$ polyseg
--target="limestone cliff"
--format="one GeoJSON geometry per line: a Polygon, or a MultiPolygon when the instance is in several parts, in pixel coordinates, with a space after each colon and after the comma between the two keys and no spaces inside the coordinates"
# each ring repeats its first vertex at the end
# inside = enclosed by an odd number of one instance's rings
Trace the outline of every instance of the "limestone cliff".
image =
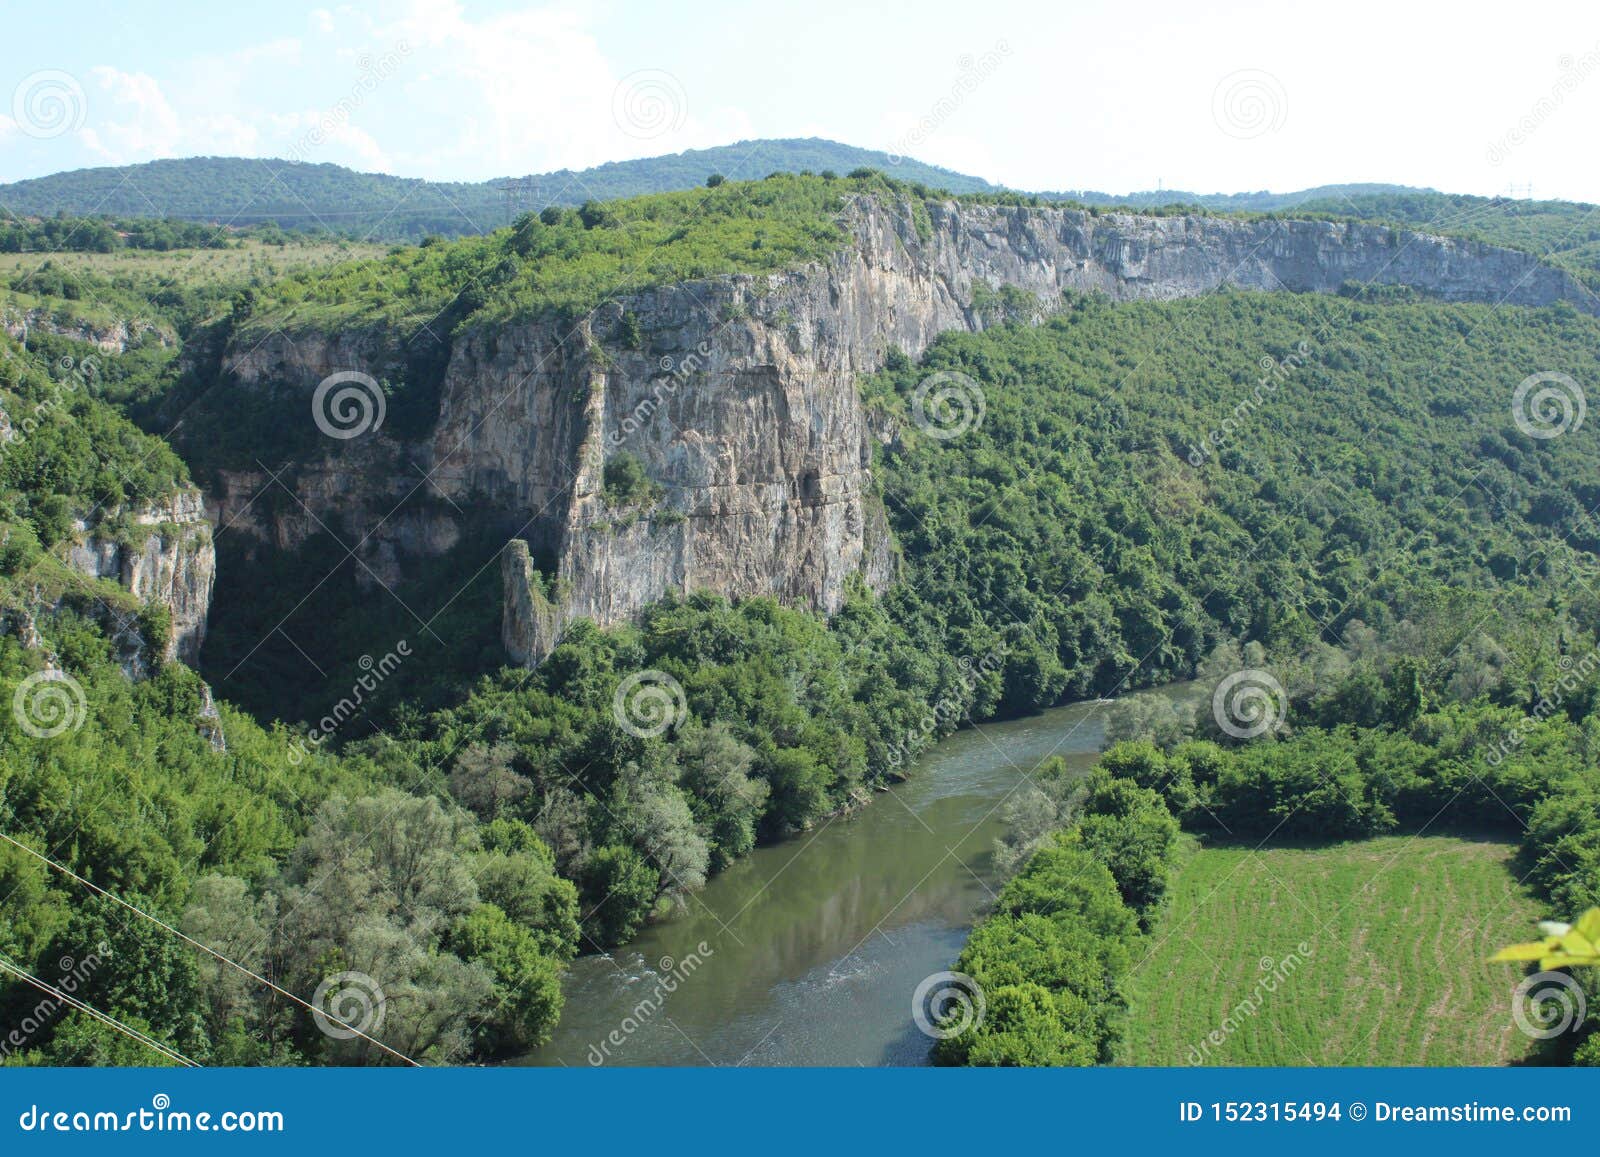
{"type": "Polygon", "coordinates": [[[25,308],[15,302],[0,300],[0,331],[19,341],[26,342],[30,333],[48,333],[95,345],[104,353],[124,353],[131,345],[154,344],[165,347],[176,344],[176,335],[169,327],[141,318],[130,318],[108,321],[79,316],[64,307],[47,308],[38,306],[25,308]]]}
{"type": "Polygon", "coordinates": [[[128,521],[130,529],[113,537],[83,529],[67,551],[67,563],[86,577],[116,581],[138,600],[166,607],[171,619],[171,632],[166,640],[143,640],[159,646],[164,656],[196,665],[204,636],[216,570],[211,530],[199,491],[176,492],[170,499],[134,512],[128,521]]]}
{"type": "MultiPolygon", "coordinates": [[[[550,320],[464,329],[448,345],[432,431],[407,441],[383,429],[296,462],[282,480],[298,501],[269,509],[253,500],[268,481],[257,469],[223,476],[213,496],[218,521],[288,549],[320,523],[348,535],[377,579],[398,581],[407,555],[448,551],[468,510],[500,512],[513,540],[503,559],[505,645],[517,661],[537,663],[575,617],[612,625],[671,589],[708,589],[736,597],[764,594],[824,611],[836,610],[854,573],[881,587],[893,574],[887,523],[870,484],[871,434],[856,389],[856,376],[878,369],[891,348],[916,357],[940,331],[986,324],[974,297],[1007,285],[1034,295],[1046,311],[1067,291],[1093,291],[1117,299],[1190,297],[1226,285],[1265,290],[1335,291],[1348,282],[1409,285],[1446,300],[1542,305],[1564,300],[1596,313],[1596,300],[1566,275],[1526,254],[1478,243],[1357,224],[1101,213],[946,202],[915,206],[862,199],[846,210],[851,242],[828,260],[767,276],[736,275],[645,290],[599,308],[576,328],[550,320]],[[640,462],[653,487],[643,495],[607,495],[606,468],[626,455],[640,462]],[[399,501],[419,488],[436,500],[420,508],[399,501]]],[[[244,388],[310,390],[334,370],[388,374],[399,358],[396,333],[378,330],[277,333],[227,353],[227,367],[244,388]]]]}

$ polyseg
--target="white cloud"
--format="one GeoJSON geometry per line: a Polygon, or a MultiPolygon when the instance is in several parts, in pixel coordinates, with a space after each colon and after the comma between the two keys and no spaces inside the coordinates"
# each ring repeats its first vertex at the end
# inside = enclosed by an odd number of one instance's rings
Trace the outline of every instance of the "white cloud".
{"type": "Polygon", "coordinates": [[[334,113],[318,111],[307,111],[295,116],[273,118],[275,144],[271,151],[288,159],[319,163],[327,159],[363,170],[388,171],[392,168],[392,160],[372,134],[334,113]],[[286,147],[276,142],[289,141],[286,147]]]}
{"type": "Polygon", "coordinates": [[[982,138],[939,130],[935,130],[918,146],[907,149],[907,155],[917,160],[965,174],[981,176],[992,181],[998,168],[990,142],[982,138]]]}
{"type": "MultiPolygon", "coordinates": [[[[480,13],[455,0],[405,0],[389,10],[333,6],[312,10],[299,26],[283,28],[270,39],[190,56],[159,72],[100,66],[86,74],[90,117],[76,139],[94,163],[128,163],[193,154],[284,156],[436,178],[473,179],[572,168],[720,144],[762,135],[745,108],[718,102],[686,82],[671,52],[656,58],[613,60],[602,47],[589,13],[556,4],[501,13],[480,13]]],[[[0,121],[0,139],[13,134],[0,121]]]]}
{"type": "Polygon", "coordinates": [[[184,125],[184,153],[207,155],[258,156],[261,145],[261,135],[256,126],[248,121],[230,113],[197,117],[184,125]]]}
{"type": "Polygon", "coordinates": [[[81,129],[80,137],[91,150],[113,163],[175,156],[183,137],[179,116],[165,97],[158,82],[147,73],[127,73],[105,65],[93,69],[91,74],[110,99],[114,111],[110,117],[97,117],[97,125],[81,129]]]}
{"type": "Polygon", "coordinates": [[[658,71],[659,61],[629,61],[626,68],[608,58],[578,13],[558,8],[526,10],[473,19],[456,0],[415,0],[408,14],[392,25],[371,29],[377,43],[404,42],[410,50],[397,104],[404,109],[427,110],[436,131],[426,139],[427,149],[395,149],[396,160],[406,172],[434,176],[445,170],[458,177],[482,177],[591,166],[606,161],[659,154],[722,143],[754,134],[751,120],[742,110],[706,103],[676,77],[658,71]],[[615,105],[627,106],[625,80],[642,71],[657,81],[646,96],[657,119],[645,128],[616,114],[615,105]]]}
{"type": "Polygon", "coordinates": [[[514,12],[473,22],[453,0],[418,0],[410,14],[394,28],[417,55],[417,75],[404,83],[406,104],[437,109],[456,130],[435,143],[445,152],[477,160],[500,172],[524,172],[555,164],[587,165],[608,158],[620,132],[610,119],[611,99],[618,80],[595,41],[571,14],[546,10],[514,12]]]}

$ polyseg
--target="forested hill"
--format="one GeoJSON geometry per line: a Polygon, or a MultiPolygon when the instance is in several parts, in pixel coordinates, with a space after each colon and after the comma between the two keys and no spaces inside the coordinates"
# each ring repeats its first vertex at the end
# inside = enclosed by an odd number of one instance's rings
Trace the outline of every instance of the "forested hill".
{"type": "MultiPolygon", "coordinates": [[[[382,977],[385,1046],[425,1063],[517,1057],[547,1038],[562,1008],[560,974],[575,952],[614,947],[764,840],[819,825],[910,770],[920,749],[962,721],[1023,713],[1064,698],[1125,692],[1261,653],[1292,694],[1327,693],[1307,721],[1364,722],[1410,687],[1409,706],[1468,710],[1494,743],[1548,693],[1572,657],[1596,653],[1594,424],[1515,407],[1530,373],[1594,382],[1600,321],[1564,303],[1542,309],[1437,303],[1399,287],[1338,295],[1222,292],[1191,300],[1120,303],[1072,295],[1047,322],[941,337],[918,364],[901,352],[862,388],[885,442],[872,472],[902,559],[901,581],[878,597],[858,585],[830,620],[757,597],[737,604],[703,592],[664,599],[616,630],[577,624],[537,671],[500,667],[492,526],[406,587],[405,602],[375,598],[331,534],[307,539],[298,555],[225,556],[205,654],[217,705],[187,668],[152,655],[147,679],[126,679],[101,601],[136,612],[103,583],[73,600],[63,553],[94,515],[183,485],[185,466],[116,412],[146,413],[182,372],[176,348],[161,343],[109,352],[35,325],[27,344],[0,337],[0,406],[13,433],[0,460],[0,607],[13,625],[0,639],[0,703],[54,694],[67,720],[0,711],[0,826],[17,841],[299,993],[314,994],[333,973],[382,977]],[[649,678],[681,695],[674,722],[649,731],[617,705],[649,678]],[[970,421],[935,429],[916,411],[927,379],[968,390],[970,421]],[[332,711],[385,676],[341,731],[332,711]],[[346,872],[379,826],[395,837],[346,872]],[[98,369],[69,390],[70,368],[93,356],[98,369]],[[308,723],[294,732],[267,723],[273,713],[308,723]],[[259,722],[231,704],[261,704],[259,722]]],[[[202,1064],[388,1063],[397,1057],[320,1031],[314,1018],[212,966],[147,922],[127,921],[27,850],[0,851],[0,954],[41,976],[80,944],[111,946],[78,996],[202,1064]]],[[[1307,813],[1328,832],[1365,831],[1452,794],[1463,782],[1424,721],[1413,742],[1439,748],[1437,781],[1390,776],[1351,817],[1331,790],[1307,813]]],[[[61,1013],[5,1061],[30,1064],[149,1063],[151,1053],[76,1013],[61,1013]]],[[[1597,691],[1586,683],[1533,788],[1505,799],[1540,806],[1567,760],[1593,767],[1597,691]]],[[[1242,761],[1209,799],[1234,831],[1277,819],[1242,761]]],[[[174,335],[227,289],[197,285],[162,320],[174,335]]],[[[0,1020],[18,1021],[39,997],[15,983],[0,987],[0,1020]]],[[[1579,892],[1545,865],[1532,882],[1566,912],[1579,892]]],[[[646,484],[606,472],[619,523],[646,484]]],[[[1600,830],[1584,828],[1566,863],[1600,863],[1600,830]]],[[[699,240],[739,238],[748,221],[713,219],[699,240]]],[[[582,290],[584,253],[553,287],[582,290]]],[[[45,299],[58,283],[28,275],[28,295],[45,299]]],[[[1311,746],[1295,769],[1336,764],[1311,746]]],[[[1497,798],[1471,796],[1489,818],[1505,814],[1497,798]]],[[[541,227],[563,240],[583,223],[541,227]]]]}
{"type": "Polygon", "coordinates": [[[97,215],[199,219],[240,226],[270,222],[301,229],[323,229],[379,239],[415,239],[428,234],[455,236],[484,233],[508,224],[508,215],[552,205],[565,206],[696,187],[716,173],[730,180],[757,179],[775,171],[848,171],[866,167],[956,193],[993,191],[996,187],[984,180],[889,154],[815,138],[748,141],[659,157],[609,163],[592,168],[478,182],[443,182],[359,172],[332,164],[306,164],[277,159],[198,157],[65,172],[0,186],[0,211],[17,215],[97,215]]]}
{"type": "MultiPolygon", "coordinates": [[[[520,212],[694,188],[719,175],[731,181],[761,178],[773,172],[849,172],[874,168],[904,182],[960,194],[992,194],[1105,208],[1358,219],[1477,239],[1535,253],[1600,287],[1600,217],[1591,205],[1452,194],[1388,184],[1339,184],[1291,192],[1197,193],[1172,189],[1116,194],[1087,190],[1017,193],[978,177],[819,138],[745,141],[708,149],[529,176],[477,182],[441,182],[274,159],[200,157],[70,171],[0,186],[0,220],[31,217],[162,218],[215,222],[236,229],[265,225],[384,241],[481,234],[503,227],[520,212]]],[[[69,240],[81,238],[85,229],[74,225],[69,240]]]]}

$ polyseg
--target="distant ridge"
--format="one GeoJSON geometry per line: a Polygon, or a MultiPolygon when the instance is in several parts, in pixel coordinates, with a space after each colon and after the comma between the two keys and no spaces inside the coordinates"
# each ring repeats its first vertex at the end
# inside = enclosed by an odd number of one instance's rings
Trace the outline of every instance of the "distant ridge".
{"type": "Polygon", "coordinates": [[[612,162],[581,171],[568,170],[481,182],[437,182],[355,171],[338,165],[294,163],[286,160],[214,157],[161,160],[134,165],[75,170],[0,186],[0,211],[18,215],[105,215],[119,217],[171,217],[244,225],[275,222],[286,227],[322,228],[380,239],[414,239],[428,234],[461,235],[489,231],[507,224],[508,213],[696,187],[714,173],[731,180],[754,180],[776,171],[880,169],[902,179],[957,193],[997,191],[990,182],[916,161],[821,139],[754,140],[646,159],[612,162]]]}
{"type": "Polygon", "coordinates": [[[1196,205],[1210,210],[1234,212],[1273,212],[1297,207],[1308,202],[1404,194],[1435,194],[1436,190],[1382,183],[1357,183],[1320,186],[1296,192],[1275,193],[1268,191],[1202,194],[1183,190],[1149,190],[1124,194],[1113,194],[1090,190],[1066,190],[1038,194],[1046,199],[1074,201],[1082,204],[1111,207],[1158,208],[1182,205],[1196,205]]]}
{"type": "Polygon", "coordinates": [[[1600,217],[1589,204],[1483,197],[1382,183],[1334,184],[1293,192],[1198,193],[1166,189],[1114,195],[1089,189],[1020,194],[984,179],[882,152],[818,138],[752,140],[682,153],[482,182],[439,182],[352,170],[341,166],[248,158],[200,157],[70,171],[0,186],[0,216],[100,216],[120,218],[178,218],[240,227],[270,223],[379,241],[414,242],[429,235],[462,236],[500,229],[518,212],[697,187],[715,173],[731,180],[756,180],[776,171],[848,174],[858,168],[877,169],[901,181],[958,194],[1007,194],[1106,208],[1159,211],[1188,207],[1219,213],[1272,213],[1368,220],[1424,231],[1470,237],[1531,252],[1578,275],[1588,286],[1600,288],[1600,217]]]}

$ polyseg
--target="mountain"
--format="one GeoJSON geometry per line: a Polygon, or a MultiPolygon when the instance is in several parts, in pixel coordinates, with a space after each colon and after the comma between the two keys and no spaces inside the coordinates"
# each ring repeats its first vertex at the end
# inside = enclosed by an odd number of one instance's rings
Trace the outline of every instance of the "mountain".
{"type": "Polygon", "coordinates": [[[757,179],[775,171],[836,171],[841,175],[858,168],[878,168],[903,180],[960,193],[997,191],[988,181],[904,158],[816,138],[748,141],[670,155],[484,182],[439,182],[356,171],[332,164],[308,164],[276,159],[197,157],[70,171],[0,186],[0,207],[19,216],[80,215],[200,219],[238,226],[274,222],[286,227],[324,229],[382,240],[415,239],[428,234],[458,236],[492,231],[521,211],[693,188],[715,173],[731,180],[757,179]]]}
{"type": "MultiPolygon", "coordinates": [[[[1600,834],[1593,817],[1596,674],[1594,425],[1552,403],[1555,382],[1592,379],[1600,325],[1585,287],[1529,253],[1373,223],[1182,210],[1130,214],[1001,194],[955,199],[870,173],[722,183],[527,217],[494,234],[397,247],[312,243],[338,264],[225,268],[200,277],[201,252],[127,270],[151,253],[17,259],[9,288],[27,311],[0,331],[0,713],[0,782],[17,847],[58,848],[66,877],[0,860],[18,884],[0,914],[0,952],[34,974],[104,942],[81,999],[197,1064],[490,1061],[524,1055],[551,1033],[574,952],[614,948],[763,841],[822,826],[912,771],[917,754],[957,725],[1196,675],[1281,673],[1293,734],[1248,747],[1201,747],[1207,761],[1084,797],[1083,840],[1140,840],[1114,862],[1144,918],[1166,869],[1145,872],[1151,800],[1201,834],[1209,808],[1233,832],[1362,837],[1453,808],[1457,823],[1517,822],[1539,903],[1561,914],[1588,900],[1600,834]],[[317,993],[332,966],[383,976],[384,1044],[337,1038],[274,990],[244,991],[155,926],[81,894],[81,879],[124,896],[291,992],[317,993]],[[1114,825],[1095,808],[1138,805],[1114,825]]],[[[143,1045],[62,1012],[13,1059],[33,1064],[136,1063],[143,1045]]],[[[1003,958],[1016,971],[1101,959],[1058,938],[1003,958]]],[[[1063,1058],[1086,1054],[1052,998],[1025,1005],[1063,1058]]],[[[11,981],[0,987],[0,1022],[17,1023],[38,997],[11,981]]],[[[1041,912],[1071,883],[1034,869],[1041,912]]],[[[1003,910],[975,937],[971,963],[1009,926],[1003,910]]],[[[1407,989],[1419,1017],[1435,997],[1427,968],[1407,989]]],[[[1123,880],[1096,863],[1111,908],[1123,880]]],[[[1039,823],[1080,813],[1046,798],[1039,823]]]]}
{"type": "MultiPolygon", "coordinates": [[[[753,140],[683,153],[483,182],[441,182],[271,159],[200,157],[70,171],[0,186],[0,215],[189,219],[240,227],[270,223],[293,229],[324,230],[373,241],[415,241],[431,234],[453,237],[490,232],[528,209],[573,205],[699,187],[714,173],[731,180],[757,179],[774,172],[833,172],[843,175],[861,168],[877,169],[902,181],[959,194],[995,194],[1094,207],[1155,211],[1202,209],[1207,212],[1353,218],[1472,238],[1529,251],[1570,271],[1592,286],[1600,284],[1600,217],[1580,203],[1480,197],[1378,183],[1324,185],[1294,192],[1197,193],[1178,189],[1117,194],[1083,189],[1019,194],[975,176],[819,138],[753,140]]],[[[62,245],[37,239],[21,248],[58,249],[62,245]]],[[[81,224],[70,231],[81,242],[89,235],[81,224]]]]}
{"type": "MultiPolygon", "coordinates": [[[[451,236],[485,232],[507,224],[508,214],[549,205],[568,206],[699,186],[713,173],[734,181],[756,179],[775,171],[843,173],[873,167],[902,180],[959,194],[1001,191],[1001,187],[981,178],[881,152],[816,138],[755,140],[661,156],[482,182],[442,182],[355,171],[335,164],[306,164],[277,159],[198,157],[75,170],[0,186],[0,207],[21,216],[167,217],[221,222],[237,226],[274,222],[286,227],[321,228],[384,239],[416,238],[431,232],[451,236]]],[[[1225,212],[1273,212],[1310,203],[1318,206],[1400,195],[1444,196],[1431,191],[1384,184],[1327,185],[1298,192],[1200,193],[1165,189],[1119,194],[1087,190],[1040,192],[1041,199],[1107,207],[1154,208],[1183,205],[1225,212]]]]}
{"type": "MultiPolygon", "coordinates": [[[[503,643],[511,657],[537,664],[580,618],[608,628],[628,621],[672,591],[697,588],[735,599],[763,596],[834,616],[859,578],[881,590],[893,579],[893,554],[869,471],[874,431],[856,396],[855,375],[921,352],[939,332],[975,330],[1051,312],[1067,295],[1094,294],[1116,301],[1204,296],[1222,287],[1399,296],[1597,311],[1575,279],[1523,252],[1363,224],[1191,215],[1142,216],[918,197],[875,179],[783,178],[620,202],[484,237],[401,250],[381,260],[289,278],[255,298],[197,384],[229,383],[188,406],[181,440],[235,548],[306,540],[322,529],[363,546],[357,556],[372,573],[397,582],[475,536],[464,510],[519,532],[503,566],[503,643]],[[342,369],[366,373],[387,414],[380,435],[332,447],[303,419],[314,387],[342,369]],[[434,505],[388,519],[409,481],[394,463],[429,469],[434,505]],[[270,456],[277,484],[296,500],[269,511],[256,503],[270,456]]],[[[223,671],[272,652],[256,644],[270,620],[218,629],[214,654],[223,671]]],[[[457,566],[462,577],[485,567],[476,556],[457,566]]],[[[262,701],[285,702],[275,685],[262,701]]]]}

